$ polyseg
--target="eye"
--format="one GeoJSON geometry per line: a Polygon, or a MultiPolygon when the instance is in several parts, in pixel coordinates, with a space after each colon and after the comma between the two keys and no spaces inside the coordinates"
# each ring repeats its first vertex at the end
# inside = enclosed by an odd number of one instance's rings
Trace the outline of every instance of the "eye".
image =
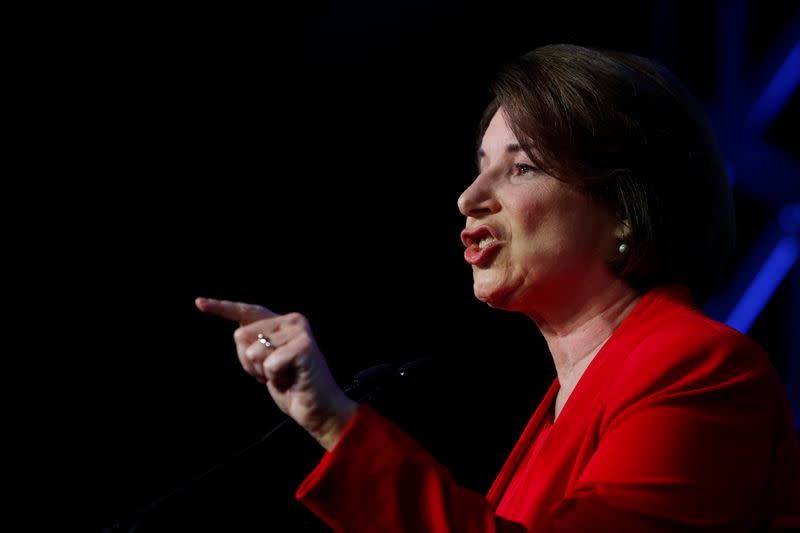
{"type": "Polygon", "coordinates": [[[514,165],[515,171],[515,175],[521,175],[537,173],[538,169],[532,165],[521,163],[515,163],[514,165]]]}

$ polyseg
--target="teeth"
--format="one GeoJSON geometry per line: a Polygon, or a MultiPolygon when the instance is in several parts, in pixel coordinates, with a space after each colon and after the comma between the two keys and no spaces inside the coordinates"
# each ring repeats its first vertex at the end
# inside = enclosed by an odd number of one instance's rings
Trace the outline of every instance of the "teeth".
{"type": "Polygon", "coordinates": [[[486,236],[479,241],[479,249],[483,249],[491,243],[496,241],[495,237],[490,236],[486,236]]]}

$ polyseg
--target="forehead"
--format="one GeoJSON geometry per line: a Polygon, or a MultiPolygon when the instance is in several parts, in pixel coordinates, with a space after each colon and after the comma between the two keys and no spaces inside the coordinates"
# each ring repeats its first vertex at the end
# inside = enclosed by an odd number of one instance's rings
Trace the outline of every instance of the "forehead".
{"type": "Polygon", "coordinates": [[[522,151],[521,146],[513,132],[509,127],[501,107],[492,118],[482,138],[481,146],[478,148],[476,156],[479,163],[490,154],[514,153],[522,151]]]}
{"type": "Polygon", "coordinates": [[[499,144],[518,143],[517,139],[507,122],[505,114],[501,106],[495,113],[488,125],[486,130],[483,135],[481,146],[485,148],[489,148],[486,144],[499,144]]]}

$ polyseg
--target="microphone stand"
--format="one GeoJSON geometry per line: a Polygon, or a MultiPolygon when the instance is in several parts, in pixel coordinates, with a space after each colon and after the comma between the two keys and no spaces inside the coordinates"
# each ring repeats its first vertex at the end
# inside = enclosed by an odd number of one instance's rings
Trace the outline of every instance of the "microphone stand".
{"type": "MultiPolygon", "coordinates": [[[[195,487],[215,473],[223,470],[231,465],[236,460],[265,443],[278,431],[294,419],[287,417],[259,438],[207,470],[178,485],[165,495],[154,500],[133,513],[132,517],[126,520],[120,520],[102,530],[102,533],[115,533],[123,531],[134,533],[139,530],[141,522],[169,500],[182,493],[195,487]]],[[[343,390],[348,395],[356,395],[358,399],[354,398],[358,403],[370,400],[383,384],[394,378],[401,378],[406,379],[433,363],[433,358],[424,357],[402,365],[395,373],[394,366],[390,363],[384,363],[373,366],[356,373],[350,385],[343,390]]]]}

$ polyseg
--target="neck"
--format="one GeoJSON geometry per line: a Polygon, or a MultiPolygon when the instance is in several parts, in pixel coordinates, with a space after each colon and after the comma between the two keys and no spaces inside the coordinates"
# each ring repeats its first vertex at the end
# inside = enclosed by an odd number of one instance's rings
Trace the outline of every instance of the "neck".
{"type": "Polygon", "coordinates": [[[537,325],[545,338],[553,358],[561,388],[556,408],[556,415],[586,368],[614,331],[628,315],[640,298],[639,292],[623,281],[615,278],[589,288],[586,284],[574,286],[572,292],[560,292],[558,304],[542,309],[533,309],[526,313],[537,325]]]}

